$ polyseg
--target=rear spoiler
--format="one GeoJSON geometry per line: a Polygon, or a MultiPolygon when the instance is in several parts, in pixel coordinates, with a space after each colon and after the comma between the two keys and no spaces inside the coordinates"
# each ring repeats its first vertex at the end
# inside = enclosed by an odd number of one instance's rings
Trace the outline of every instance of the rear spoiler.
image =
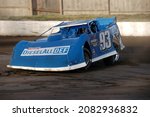
{"type": "Polygon", "coordinates": [[[97,21],[100,22],[100,25],[108,25],[115,24],[117,21],[116,17],[112,17],[110,18],[96,18],[97,21]]]}

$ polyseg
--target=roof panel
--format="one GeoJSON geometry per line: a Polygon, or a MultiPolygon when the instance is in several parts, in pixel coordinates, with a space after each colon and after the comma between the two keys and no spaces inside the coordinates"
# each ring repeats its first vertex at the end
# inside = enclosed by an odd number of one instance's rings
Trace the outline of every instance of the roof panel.
{"type": "Polygon", "coordinates": [[[56,26],[59,27],[67,27],[74,26],[85,25],[89,23],[89,22],[93,20],[78,20],[76,21],[72,21],[64,22],[59,25],[56,26]]]}

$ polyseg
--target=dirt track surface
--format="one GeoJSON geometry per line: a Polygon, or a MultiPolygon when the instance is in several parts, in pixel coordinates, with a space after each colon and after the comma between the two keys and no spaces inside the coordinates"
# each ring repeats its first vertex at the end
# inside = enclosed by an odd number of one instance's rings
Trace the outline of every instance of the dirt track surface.
{"type": "Polygon", "coordinates": [[[39,72],[19,70],[15,70],[7,69],[6,66],[9,62],[11,55],[12,50],[14,45],[20,40],[24,39],[28,40],[32,40],[36,37],[0,37],[0,99],[150,99],[150,37],[123,37],[123,41],[126,46],[125,50],[122,53],[120,62],[115,65],[111,66],[105,66],[101,61],[95,64],[93,64],[91,68],[87,71],[76,71],[55,73],[49,72],[39,72]]]}

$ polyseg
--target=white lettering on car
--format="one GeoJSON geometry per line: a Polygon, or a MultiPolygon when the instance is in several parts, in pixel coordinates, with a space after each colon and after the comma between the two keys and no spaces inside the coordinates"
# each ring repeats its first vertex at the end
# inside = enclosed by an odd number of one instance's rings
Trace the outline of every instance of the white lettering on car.
{"type": "Polygon", "coordinates": [[[104,50],[110,48],[111,46],[111,42],[110,33],[107,29],[107,31],[101,32],[99,35],[100,39],[99,37],[100,41],[100,50],[104,50]]]}
{"type": "Polygon", "coordinates": [[[67,55],[69,51],[70,47],[71,46],[59,46],[57,47],[53,47],[41,48],[37,48],[33,49],[35,48],[29,49],[24,49],[22,53],[21,52],[21,56],[38,56],[53,55],[67,55]]]}

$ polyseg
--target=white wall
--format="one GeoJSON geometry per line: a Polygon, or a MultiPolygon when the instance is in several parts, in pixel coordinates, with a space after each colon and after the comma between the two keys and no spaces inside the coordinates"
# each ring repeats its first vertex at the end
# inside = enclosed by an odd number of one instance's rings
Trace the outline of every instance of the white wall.
{"type": "MultiPolygon", "coordinates": [[[[60,23],[62,22],[60,21],[0,21],[0,35],[3,36],[38,36],[42,33],[47,30],[51,27],[60,23]]],[[[123,37],[124,36],[150,36],[150,22],[118,22],[118,24],[120,31],[123,37]]],[[[45,36],[49,34],[48,32],[45,36]]]]}

